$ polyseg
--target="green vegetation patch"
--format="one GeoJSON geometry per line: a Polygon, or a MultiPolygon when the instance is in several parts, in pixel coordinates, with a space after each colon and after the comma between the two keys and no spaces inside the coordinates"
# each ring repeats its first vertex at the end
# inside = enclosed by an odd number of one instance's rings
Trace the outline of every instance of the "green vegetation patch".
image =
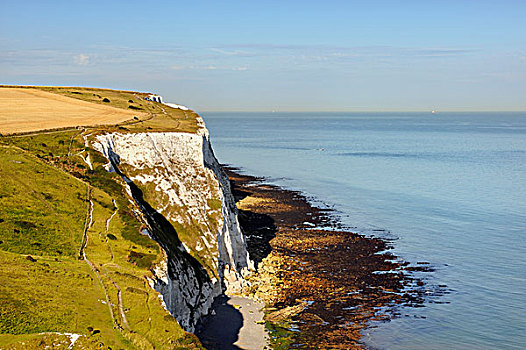
{"type": "Polygon", "coordinates": [[[85,148],[78,138],[74,138],[81,132],[78,130],[71,131],[55,132],[36,134],[20,137],[15,136],[11,137],[6,137],[5,140],[9,140],[9,144],[15,145],[26,150],[31,150],[37,157],[59,157],[66,156],[71,152],[77,152],[85,148]]]}
{"type": "Polygon", "coordinates": [[[141,268],[151,269],[149,268],[151,268],[154,261],[156,260],[157,256],[153,254],[148,254],[142,253],[132,250],[131,250],[128,255],[128,261],[133,264],[141,268]]]}
{"type": "Polygon", "coordinates": [[[43,163],[34,157],[18,149],[7,147],[0,147],[0,212],[0,250],[28,254],[57,256],[55,255],[73,256],[78,254],[87,212],[87,190],[86,185],[50,166],[43,163]]]}
{"type": "Polygon", "coordinates": [[[207,202],[208,205],[211,210],[217,210],[221,208],[221,200],[216,198],[210,198],[212,199],[208,199],[207,202]]]}
{"type": "Polygon", "coordinates": [[[292,345],[297,334],[290,329],[290,321],[276,322],[265,322],[265,326],[269,335],[270,344],[273,350],[286,350],[290,349],[292,345]]]}
{"type": "MultiPolygon", "coordinates": [[[[187,247],[196,247],[197,241],[202,239],[203,233],[207,228],[200,225],[196,222],[192,220],[191,224],[187,225],[176,222],[171,222],[175,229],[180,240],[185,243],[187,247]]],[[[213,255],[205,245],[204,251],[197,252],[196,250],[190,249],[189,250],[190,255],[196,259],[205,269],[210,277],[211,278],[218,278],[214,260],[213,259],[214,253],[213,255]]]]}
{"type": "Polygon", "coordinates": [[[118,214],[120,218],[124,225],[122,228],[122,237],[125,239],[142,246],[153,250],[158,251],[158,246],[150,237],[146,235],[141,233],[141,224],[137,220],[132,212],[128,210],[119,210],[118,214]]]}
{"type": "Polygon", "coordinates": [[[24,334],[46,332],[65,332],[72,331],[72,327],[79,329],[83,324],[98,321],[111,327],[111,320],[107,312],[107,307],[97,300],[105,298],[86,263],[74,258],[61,258],[56,261],[50,258],[38,258],[33,261],[23,256],[0,251],[0,273],[2,280],[0,287],[0,333],[15,334],[24,334]]]}
{"type": "Polygon", "coordinates": [[[0,346],[2,350],[15,350],[38,349],[74,350],[109,349],[102,341],[99,333],[87,335],[82,335],[73,342],[73,338],[69,335],[59,333],[52,332],[48,333],[43,333],[23,335],[0,334],[0,346]]]}

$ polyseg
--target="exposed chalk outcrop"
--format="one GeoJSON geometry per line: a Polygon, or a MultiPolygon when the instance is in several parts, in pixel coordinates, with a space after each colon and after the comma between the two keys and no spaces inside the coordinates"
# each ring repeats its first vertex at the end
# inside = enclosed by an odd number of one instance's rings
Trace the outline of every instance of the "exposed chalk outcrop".
{"type": "Polygon", "coordinates": [[[155,268],[156,280],[151,283],[162,295],[167,308],[187,331],[192,331],[200,317],[207,313],[214,298],[223,291],[229,294],[239,293],[248,285],[244,278],[253,267],[247,253],[245,240],[237,220],[237,211],[228,180],[213,153],[203,121],[199,119],[200,130],[197,134],[169,132],[127,133],[108,133],[95,136],[91,143],[92,147],[104,154],[109,160],[108,170],[118,172],[127,183],[131,194],[147,219],[150,227],[150,234],[165,250],[167,261],[155,268]]]}
{"type": "Polygon", "coordinates": [[[170,107],[183,110],[185,111],[190,109],[189,108],[185,106],[173,103],[164,102],[162,103],[170,107]]]}

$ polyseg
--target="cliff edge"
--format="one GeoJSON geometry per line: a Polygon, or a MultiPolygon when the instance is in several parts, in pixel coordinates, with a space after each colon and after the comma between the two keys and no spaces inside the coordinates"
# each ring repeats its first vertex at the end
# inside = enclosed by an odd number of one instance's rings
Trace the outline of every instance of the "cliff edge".
{"type": "Polygon", "coordinates": [[[207,130],[201,117],[189,109],[148,100],[149,93],[75,87],[34,87],[10,86],[0,88],[0,97],[16,95],[20,99],[0,110],[0,275],[4,278],[0,288],[0,349],[59,347],[74,349],[125,348],[142,349],[203,348],[198,339],[192,334],[199,319],[208,312],[215,297],[223,293],[233,295],[241,292],[249,285],[245,278],[253,268],[237,218],[237,211],[228,180],[212,151],[207,130]],[[71,114],[78,120],[74,124],[66,117],[71,114]],[[91,106],[79,112],[79,106],[91,106]]]}

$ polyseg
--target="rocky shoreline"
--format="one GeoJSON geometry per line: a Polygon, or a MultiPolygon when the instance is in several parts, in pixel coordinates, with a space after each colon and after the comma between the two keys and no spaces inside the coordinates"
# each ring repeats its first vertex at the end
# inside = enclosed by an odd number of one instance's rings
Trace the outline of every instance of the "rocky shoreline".
{"type": "Polygon", "coordinates": [[[342,229],[340,224],[330,210],[319,208],[311,204],[303,194],[264,183],[264,179],[242,174],[237,168],[225,167],[239,211],[239,220],[247,239],[249,254],[258,266],[258,274],[252,278],[252,297],[264,301],[268,307],[266,313],[267,327],[270,331],[270,340],[274,348],[333,349],[365,349],[361,341],[362,331],[371,325],[371,321],[387,321],[393,317],[398,317],[398,306],[423,306],[424,301],[423,282],[417,279],[411,272],[432,270],[423,263],[413,267],[387,251],[391,248],[388,242],[379,238],[365,236],[342,229]]]}

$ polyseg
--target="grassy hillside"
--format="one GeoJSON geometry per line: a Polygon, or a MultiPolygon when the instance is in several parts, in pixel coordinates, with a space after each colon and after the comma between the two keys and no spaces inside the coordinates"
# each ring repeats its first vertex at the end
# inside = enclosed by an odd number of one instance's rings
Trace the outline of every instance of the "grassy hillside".
{"type": "Polygon", "coordinates": [[[201,348],[197,339],[184,331],[163,307],[157,293],[149,286],[147,278],[152,276],[150,268],[164,257],[157,243],[141,233],[143,222],[124,191],[120,178],[103,167],[107,161],[96,152],[84,146],[83,133],[106,129],[159,130],[156,126],[164,123],[165,130],[196,131],[197,125],[193,114],[142,100],[140,95],[130,92],[69,88],[41,88],[46,90],[97,103],[108,103],[118,108],[128,108],[131,104],[148,112],[147,120],[136,120],[125,125],[83,129],[73,129],[0,137],[0,278],[0,349],[56,348],[91,349],[181,349],[201,348]],[[105,97],[112,102],[101,102],[105,97]]]}

